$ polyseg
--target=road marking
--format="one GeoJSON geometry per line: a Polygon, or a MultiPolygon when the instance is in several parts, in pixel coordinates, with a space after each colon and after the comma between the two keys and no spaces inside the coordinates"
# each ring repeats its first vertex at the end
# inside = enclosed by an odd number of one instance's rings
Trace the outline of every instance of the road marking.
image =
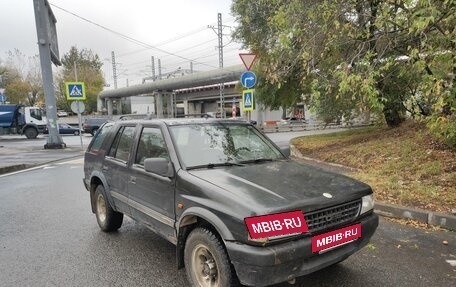
{"type": "Polygon", "coordinates": [[[44,169],[42,170],[49,169],[53,169],[57,167],[55,166],[46,166],[42,168],[44,169]]]}
{"type": "Polygon", "coordinates": [[[70,164],[81,164],[85,161],[84,160],[81,156],[81,158],[76,159],[63,162],[58,163],[59,165],[70,164]]]}
{"type": "Polygon", "coordinates": [[[43,165],[39,166],[26,169],[18,171],[5,174],[1,175],[0,174],[0,178],[8,176],[15,175],[21,173],[35,170],[39,169],[43,169],[41,168],[48,166],[47,164],[45,165],[43,165]]]}
{"type": "MultiPolygon", "coordinates": [[[[1,178],[18,174],[22,173],[36,170],[41,169],[46,169],[53,168],[55,167],[51,167],[50,164],[45,164],[26,169],[0,175],[0,179],[1,178]]],[[[66,164],[70,163],[77,164],[82,164],[83,162],[83,158],[81,157],[82,158],[68,160],[66,161],[60,162],[57,164],[66,164]]]]}

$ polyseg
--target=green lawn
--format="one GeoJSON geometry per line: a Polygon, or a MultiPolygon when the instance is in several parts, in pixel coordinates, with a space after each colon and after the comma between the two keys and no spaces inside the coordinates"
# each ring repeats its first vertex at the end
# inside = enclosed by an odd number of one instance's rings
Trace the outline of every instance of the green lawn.
{"type": "Polygon", "coordinates": [[[397,128],[379,127],[371,127],[330,134],[298,138],[292,142],[301,152],[305,156],[329,162],[341,164],[358,170],[350,175],[369,184],[373,187],[376,199],[381,201],[447,213],[456,213],[456,151],[446,149],[434,141],[427,131],[425,126],[419,123],[409,121],[397,128]]]}

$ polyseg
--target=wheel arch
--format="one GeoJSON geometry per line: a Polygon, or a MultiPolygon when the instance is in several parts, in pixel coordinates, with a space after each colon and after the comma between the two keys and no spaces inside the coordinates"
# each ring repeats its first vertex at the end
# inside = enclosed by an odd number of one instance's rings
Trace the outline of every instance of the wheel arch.
{"type": "MultiPolygon", "coordinates": [[[[21,135],[25,135],[25,134],[28,129],[32,129],[36,131],[36,135],[40,134],[39,133],[39,129],[37,125],[35,124],[27,124],[23,126],[21,130],[21,135]]],[[[35,137],[37,136],[33,137],[33,138],[37,138],[35,137]]]]}
{"type": "Polygon", "coordinates": [[[186,210],[181,216],[176,225],[177,234],[176,255],[178,269],[183,268],[184,266],[184,253],[186,240],[191,231],[196,228],[202,226],[207,228],[214,232],[214,233],[221,241],[226,249],[225,241],[235,240],[231,232],[219,217],[209,210],[198,207],[194,207],[186,210]]]}
{"type": "Polygon", "coordinates": [[[101,185],[104,187],[105,191],[105,195],[110,205],[114,207],[115,206],[112,198],[110,193],[108,191],[107,193],[108,187],[108,185],[102,174],[98,172],[94,172],[91,176],[90,183],[90,189],[89,187],[90,195],[92,212],[95,213],[95,191],[98,186],[101,185]]]}

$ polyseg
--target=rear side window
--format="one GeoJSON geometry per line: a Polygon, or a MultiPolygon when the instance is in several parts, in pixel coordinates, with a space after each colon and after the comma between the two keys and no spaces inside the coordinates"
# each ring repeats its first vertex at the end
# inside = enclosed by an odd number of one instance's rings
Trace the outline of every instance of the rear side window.
{"type": "Polygon", "coordinates": [[[118,132],[112,146],[108,155],[111,157],[127,162],[130,156],[131,147],[133,143],[135,127],[131,127],[127,126],[128,127],[122,127],[118,132]]]}
{"type": "Polygon", "coordinates": [[[94,139],[93,140],[91,145],[89,148],[90,151],[98,151],[100,148],[106,136],[109,132],[113,125],[113,123],[107,123],[107,124],[103,126],[101,130],[96,134],[94,139]]]}

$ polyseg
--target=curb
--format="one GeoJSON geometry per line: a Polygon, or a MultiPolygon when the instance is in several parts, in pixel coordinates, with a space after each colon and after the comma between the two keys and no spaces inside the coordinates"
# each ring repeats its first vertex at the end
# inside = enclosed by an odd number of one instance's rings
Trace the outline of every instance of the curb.
{"type": "MultiPolygon", "coordinates": [[[[456,216],[418,209],[412,208],[376,201],[374,209],[377,214],[386,217],[405,219],[412,219],[425,224],[436,225],[449,230],[456,231],[456,216]]],[[[350,171],[356,171],[356,169],[351,168],[338,164],[330,163],[315,159],[303,156],[299,150],[294,145],[290,145],[290,150],[291,156],[313,162],[319,165],[344,169],[350,171]]]]}
{"type": "Polygon", "coordinates": [[[21,164],[17,164],[19,165],[14,165],[10,166],[0,167],[0,175],[13,172],[22,170],[27,169],[34,166],[35,165],[21,164]]]}
{"type": "Polygon", "coordinates": [[[374,209],[376,213],[382,216],[387,217],[397,218],[404,219],[412,219],[422,223],[433,225],[437,225],[450,230],[456,231],[456,216],[434,212],[394,205],[386,203],[380,202],[376,202],[374,209]]]}
{"type": "Polygon", "coordinates": [[[5,174],[24,170],[40,166],[44,166],[45,165],[50,164],[61,161],[69,160],[71,159],[80,157],[80,155],[75,155],[73,156],[63,157],[61,158],[47,161],[34,164],[21,164],[8,166],[0,167],[0,175],[4,175],[5,174]]]}

